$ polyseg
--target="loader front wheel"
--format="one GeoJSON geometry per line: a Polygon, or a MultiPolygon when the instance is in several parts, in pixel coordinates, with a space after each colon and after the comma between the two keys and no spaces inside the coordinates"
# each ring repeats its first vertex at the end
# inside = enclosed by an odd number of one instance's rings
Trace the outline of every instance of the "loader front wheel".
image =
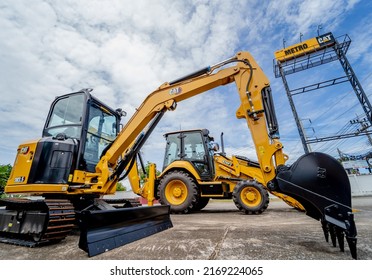
{"type": "Polygon", "coordinates": [[[255,181],[240,181],[235,187],[233,193],[233,200],[238,209],[246,214],[260,214],[264,212],[267,208],[269,203],[269,197],[268,193],[264,187],[260,184],[255,181]]]}
{"type": "Polygon", "coordinates": [[[160,181],[158,188],[158,195],[160,203],[164,205],[170,205],[172,213],[181,213],[185,214],[190,212],[194,208],[198,201],[198,188],[195,182],[189,174],[181,171],[173,171],[166,174],[160,181]]]}

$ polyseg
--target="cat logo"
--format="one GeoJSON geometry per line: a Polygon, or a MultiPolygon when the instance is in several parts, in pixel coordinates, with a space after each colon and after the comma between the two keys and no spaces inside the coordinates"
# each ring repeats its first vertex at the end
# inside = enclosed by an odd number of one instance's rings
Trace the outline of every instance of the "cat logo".
{"type": "Polygon", "coordinates": [[[19,176],[21,177],[17,177],[14,179],[14,183],[23,183],[25,181],[25,177],[23,176],[19,176]]]}
{"type": "Polygon", "coordinates": [[[323,47],[324,46],[329,46],[334,44],[335,42],[335,40],[332,33],[330,32],[323,35],[316,37],[317,40],[319,44],[319,46],[323,47]]]}
{"type": "Polygon", "coordinates": [[[176,95],[181,93],[182,92],[182,88],[180,87],[175,87],[177,88],[172,88],[169,92],[170,95],[176,95]]]}

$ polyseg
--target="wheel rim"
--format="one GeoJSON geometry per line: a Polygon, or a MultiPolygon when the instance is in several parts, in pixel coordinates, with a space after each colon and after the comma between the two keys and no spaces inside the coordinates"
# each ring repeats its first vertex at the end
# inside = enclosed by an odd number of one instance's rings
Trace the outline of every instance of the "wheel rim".
{"type": "Polygon", "coordinates": [[[247,187],[242,190],[240,195],[241,199],[242,202],[246,205],[250,207],[255,207],[259,205],[261,203],[262,199],[261,193],[256,188],[252,187],[247,187]]]}
{"type": "Polygon", "coordinates": [[[183,182],[179,180],[174,180],[170,182],[166,185],[165,192],[165,196],[170,205],[179,205],[185,202],[186,199],[188,194],[188,190],[186,184],[183,182]]]}

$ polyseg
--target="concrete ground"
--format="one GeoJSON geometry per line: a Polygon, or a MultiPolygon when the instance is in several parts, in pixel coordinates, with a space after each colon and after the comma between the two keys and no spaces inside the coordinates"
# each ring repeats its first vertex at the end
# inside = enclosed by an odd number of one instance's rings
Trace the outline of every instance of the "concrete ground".
{"type": "MultiPolygon", "coordinates": [[[[300,259],[305,260],[350,260],[351,256],[347,245],[345,243],[345,252],[341,252],[325,241],[320,223],[293,209],[277,199],[272,199],[268,208],[262,215],[249,216],[239,213],[231,201],[223,201],[213,200],[202,212],[186,215],[172,215],[173,228],[93,257],[89,258],[85,252],[78,248],[78,235],[71,235],[58,244],[35,248],[30,248],[0,243],[0,260],[80,260],[95,259],[118,260],[126,259],[139,260],[157,259],[162,260],[172,259],[177,260],[207,260],[212,259],[227,260],[296,260],[300,259]]],[[[356,210],[355,219],[358,231],[358,258],[364,260],[372,260],[372,197],[354,197],[353,206],[356,210]]]]}

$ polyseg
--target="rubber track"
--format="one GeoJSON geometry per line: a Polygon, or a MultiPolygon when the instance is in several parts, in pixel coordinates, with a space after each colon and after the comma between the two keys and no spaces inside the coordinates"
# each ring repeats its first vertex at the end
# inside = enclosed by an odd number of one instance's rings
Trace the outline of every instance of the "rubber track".
{"type": "Polygon", "coordinates": [[[72,203],[66,199],[52,199],[38,200],[34,201],[25,199],[4,199],[1,204],[10,206],[10,209],[23,209],[26,211],[39,211],[42,213],[48,212],[48,220],[46,223],[46,229],[41,233],[39,238],[35,237],[33,241],[30,235],[18,235],[13,234],[10,236],[1,237],[0,242],[30,247],[34,247],[58,242],[62,240],[72,231],[75,226],[75,211],[72,203]]]}
{"type": "Polygon", "coordinates": [[[49,219],[47,228],[45,232],[40,241],[42,242],[49,241],[49,242],[54,241],[54,242],[59,241],[63,239],[71,232],[74,227],[75,223],[75,213],[73,205],[71,204],[69,200],[56,200],[46,199],[45,202],[49,209],[49,219]]]}

